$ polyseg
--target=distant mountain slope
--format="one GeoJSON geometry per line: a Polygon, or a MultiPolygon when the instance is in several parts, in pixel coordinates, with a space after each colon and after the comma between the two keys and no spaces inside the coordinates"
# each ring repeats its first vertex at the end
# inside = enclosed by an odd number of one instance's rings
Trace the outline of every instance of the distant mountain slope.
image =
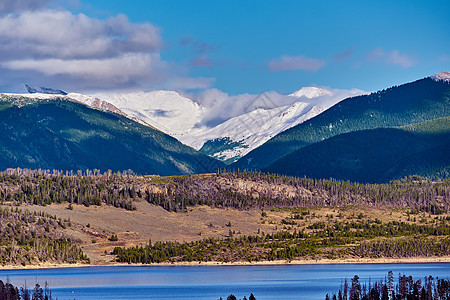
{"type": "Polygon", "coordinates": [[[439,79],[443,76],[429,77],[410,83],[394,87],[371,94],[349,98],[340,102],[321,114],[301,124],[284,131],[249,153],[230,167],[237,169],[245,169],[258,170],[270,165],[279,158],[300,148],[329,138],[340,134],[359,130],[407,125],[450,115],[450,85],[448,81],[439,79]]]}
{"type": "Polygon", "coordinates": [[[0,92],[3,93],[25,94],[32,94],[39,93],[43,94],[60,95],[66,95],[67,93],[63,91],[58,89],[54,89],[46,87],[36,87],[26,84],[21,83],[23,84],[16,84],[12,85],[0,86],[0,92]]]}
{"type": "Polygon", "coordinates": [[[318,105],[313,105],[301,102],[297,102],[292,105],[267,109],[260,108],[250,112],[230,119],[213,128],[201,132],[193,130],[191,136],[187,137],[179,137],[181,141],[196,148],[201,145],[200,151],[214,157],[226,162],[233,162],[284,130],[301,123],[321,113],[325,108],[318,105]],[[224,148],[218,141],[227,141],[229,139],[232,143],[227,144],[228,147],[224,148]]]}
{"type": "Polygon", "coordinates": [[[0,169],[5,169],[11,167],[76,170],[80,169],[125,170],[131,169],[139,174],[153,174],[168,175],[213,172],[222,167],[223,164],[182,144],[175,139],[159,131],[137,123],[121,115],[96,110],[64,98],[55,98],[51,100],[39,100],[21,97],[0,95],[0,169]]]}
{"type": "Polygon", "coordinates": [[[318,143],[301,148],[281,158],[263,170],[267,172],[311,178],[334,178],[340,180],[348,180],[366,183],[385,182],[411,175],[419,175],[434,178],[450,178],[450,116],[400,128],[382,128],[359,131],[339,135],[318,143]]]}

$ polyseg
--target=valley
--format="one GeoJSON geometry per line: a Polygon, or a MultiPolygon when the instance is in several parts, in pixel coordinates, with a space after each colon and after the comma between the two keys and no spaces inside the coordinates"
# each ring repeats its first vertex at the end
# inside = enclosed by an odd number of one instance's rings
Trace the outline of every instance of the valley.
{"type": "MultiPolygon", "coordinates": [[[[293,261],[297,263],[391,261],[445,261],[449,259],[450,214],[449,209],[450,186],[448,181],[438,183],[416,177],[381,185],[366,185],[332,181],[317,181],[252,173],[240,174],[226,173],[169,177],[149,176],[145,177],[125,174],[76,175],[72,176],[47,174],[34,171],[11,170],[3,174],[0,185],[2,210],[16,216],[27,215],[25,221],[45,216],[54,227],[49,231],[31,227],[51,239],[55,236],[73,241],[85,253],[90,265],[114,265],[122,263],[204,263],[209,264],[284,263],[293,261]],[[374,248],[367,253],[366,247],[374,248]],[[151,253],[152,258],[143,259],[151,253]],[[178,194],[184,194],[184,198],[179,198],[178,194]]],[[[37,246],[16,239],[3,232],[2,265],[20,267],[57,265],[65,262],[60,258],[45,258],[38,262],[18,250],[34,252],[37,246]]],[[[10,219],[2,219],[2,224],[8,224],[10,219]]]]}
{"type": "Polygon", "coordinates": [[[214,115],[207,107],[175,92],[165,91],[141,92],[99,98],[44,88],[24,87],[29,94],[1,94],[0,118],[0,165],[5,171],[0,174],[1,229],[0,234],[0,263],[6,267],[20,267],[137,264],[210,264],[388,262],[393,261],[450,261],[450,237],[449,129],[449,83],[445,72],[374,93],[338,100],[345,92],[309,87],[288,95],[269,93],[242,96],[228,101],[244,101],[248,107],[225,118],[208,130],[198,125],[214,115]]]}
{"type": "MultiPolygon", "coordinates": [[[[450,213],[435,215],[425,212],[410,214],[408,209],[354,207],[326,208],[314,207],[302,209],[291,208],[262,210],[252,209],[248,210],[222,209],[203,206],[189,208],[186,212],[170,212],[146,202],[136,202],[137,211],[129,211],[104,205],[86,207],[82,205],[73,205],[73,210],[69,210],[66,204],[54,204],[43,207],[39,206],[22,205],[17,207],[23,211],[42,212],[63,219],[70,220],[71,226],[61,230],[62,233],[76,242],[90,260],[89,265],[114,265],[119,264],[112,253],[115,247],[129,248],[138,245],[147,245],[149,240],[156,242],[194,242],[212,238],[222,241],[232,240],[250,236],[261,237],[262,232],[266,235],[279,233],[294,232],[314,233],[319,229],[311,229],[317,224],[326,224],[331,227],[334,222],[352,222],[364,224],[364,221],[371,220],[381,223],[398,222],[434,227],[440,224],[450,225],[450,213]],[[111,241],[111,235],[117,235],[118,241],[111,241]],[[302,216],[301,220],[295,216],[302,216]],[[441,220],[448,220],[441,224],[441,220]]],[[[264,247],[255,252],[253,261],[244,257],[219,255],[214,260],[182,260],[178,263],[213,263],[217,264],[230,263],[238,264],[255,263],[284,263],[294,261],[298,263],[321,263],[415,261],[450,261],[447,250],[441,255],[420,255],[411,257],[382,255],[378,257],[362,257],[349,253],[343,253],[339,256],[331,256],[327,254],[311,256],[307,255],[288,258],[270,259],[257,258],[257,253],[265,253],[264,247]]],[[[247,251],[246,246],[233,241],[235,251],[247,251]]],[[[384,237],[370,237],[357,240],[384,240],[384,237]]],[[[36,264],[43,266],[59,263],[57,261],[36,264]]],[[[3,210],[11,207],[3,205],[3,210]]],[[[335,247],[342,251],[345,247],[335,247]]],[[[401,235],[392,239],[401,239],[401,235]]],[[[33,264],[24,266],[33,267],[33,264]]],[[[165,262],[171,263],[172,259],[165,262]]]]}

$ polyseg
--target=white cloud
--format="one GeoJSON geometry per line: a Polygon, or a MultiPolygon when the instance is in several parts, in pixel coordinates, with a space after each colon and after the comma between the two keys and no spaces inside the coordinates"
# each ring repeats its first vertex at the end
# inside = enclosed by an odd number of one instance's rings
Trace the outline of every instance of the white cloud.
{"type": "Polygon", "coordinates": [[[141,77],[152,77],[157,69],[164,69],[164,63],[159,59],[159,55],[145,54],[127,54],[117,57],[102,59],[44,59],[40,60],[32,59],[16,60],[3,63],[2,66],[10,69],[19,70],[28,70],[37,71],[49,76],[62,75],[67,75],[75,77],[82,77],[86,79],[99,81],[99,83],[106,81],[113,84],[126,82],[133,79],[141,77]]]}
{"type": "Polygon", "coordinates": [[[313,71],[322,68],[326,63],[322,60],[300,56],[290,56],[284,55],[279,58],[271,60],[268,65],[269,71],[274,72],[290,70],[304,70],[313,71]]]}
{"type": "Polygon", "coordinates": [[[87,58],[112,57],[127,52],[155,52],[161,48],[162,42],[159,33],[159,29],[150,24],[134,24],[129,22],[125,15],[121,15],[103,20],[91,18],[83,14],[75,15],[67,11],[43,10],[44,11],[26,12],[18,15],[10,14],[0,19],[0,39],[4,42],[0,48],[2,52],[11,51],[13,46],[18,55],[43,56],[55,58],[87,58]]]}
{"type": "Polygon", "coordinates": [[[163,61],[160,56],[160,52],[163,46],[159,28],[149,23],[138,24],[130,22],[126,16],[119,15],[105,19],[92,18],[82,14],[74,14],[65,10],[54,10],[45,9],[34,11],[25,11],[21,13],[7,14],[0,18],[0,72],[6,73],[27,71],[46,76],[46,84],[59,83],[65,78],[68,87],[71,80],[75,80],[78,89],[82,90],[87,86],[91,91],[96,87],[100,89],[118,85],[122,88],[130,88],[134,87],[149,88],[156,86],[164,86],[168,88],[177,88],[181,86],[188,88],[209,88],[212,79],[196,78],[190,78],[185,74],[186,70],[163,61]]]}
{"type": "Polygon", "coordinates": [[[386,52],[381,48],[376,48],[366,54],[366,60],[376,62],[381,62],[395,65],[399,65],[403,68],[407,68],[411,67],[415,65],[415,60],[411,56],[404,54],[400,54],[399,50],[394,50],[386,52]]]}

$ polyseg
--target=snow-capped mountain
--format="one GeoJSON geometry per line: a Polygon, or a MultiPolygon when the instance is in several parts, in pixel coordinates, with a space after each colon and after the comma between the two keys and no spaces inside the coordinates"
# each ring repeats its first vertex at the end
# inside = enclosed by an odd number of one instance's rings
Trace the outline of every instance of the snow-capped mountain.
{"type": "Polygon", "coordinates": [[[203,150],[214,157],[224,161],[234,161],[241,157],[262,144],[272,137],[285,130],[291,127],[301,123],[313,117],[322,112],[324,108],[318,105],[312,106],[306,103],[301,102],[297,102],[292,105],[268,109],[258,109],[240,116],[232,118],[217,126],[210,129],[194,129],[190,135],[179,136],[178,139],[182,142],[202,151],[203,150]],[[224,149],[221,140],[225,141],[229,140],[236,143],[224,149]],[[213,142],[219,143],[216,153],[211,144],[213,142]],[[208,150],[204,149],[208,142],[211,145],[208,150]]]}
{"type": "Polygon", "coordinates": [[[186,144],[207,154],[228,162],[234,161],[251,151],[282,131],[301,123],[319,114],[323,111],[346,97],[362,94],[361,90],[346,91],[325,89],[317,87],[305,87],[289,95],[281,95],[275,92],[252,95],[236,96],[223,99],[221,104],[216,102],[213,107],[202,105],[193,100],[174,91],[161,91],[143,92],[115,95],[96,95],[112,104],[130,117],[140,120],[171,135],[186,144]],[[217,125],[211,126],[207,121],[213,111],[217,114],[217,107],[221,105],[226,110],[231,105],[222,105],[226,102],[242,106],[235,112],[236,116],[230,117],[217,125]]]}
{"type": "MultiPolygon", "coordinates": [[[[92,96],[76,93],[63,94],[49,93],[35,93],[35,89],[29,89],[24,85],[25,89],[14,89],[15,93],[34,98],[41,99],[60,97],[79,102],[94,108],[120,114],[146,125],[160,130],[176,138],[183,143],[214,157],[229,162],[235,161],[279,133],[305,121],[319,114],[341,100],[350,96],[362,94],[362,90],[334,90],[316,87],[304,87],[289,95],[284,95],[274,92],[269,92],[256,95],[245,94],[236,96],[229,96],[223,92],[219,98],[209,99],[212,101],[196,101],[173,91],[136,92],[119,94],[99,94],[92,96]],[[212,115],[218,121],[211,124],[212,115]]],[[[53,89],[40,88],[42,92],[53,89]]]]}
{"type": "Polygon", "coordinates": [[[202,116],[205,112],[205,108],[201,106],[197,103],[190,99],[182,96],[178,93],[174,91],[153,91],[149,92],[137,92],[125,94],[110,95],[100,94],[96,96],[103,99],[117,107],[126,114],[131,117],[141,120],[150,125],[168,134],[176,137],[190,132],[201,120],[202,116]]]}

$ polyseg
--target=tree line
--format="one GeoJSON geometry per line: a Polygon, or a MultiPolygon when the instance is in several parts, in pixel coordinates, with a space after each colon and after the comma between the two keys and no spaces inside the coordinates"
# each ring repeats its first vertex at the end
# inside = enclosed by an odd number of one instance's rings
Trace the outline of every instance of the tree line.
{"type": "MultiPolygon", "coordinates": [[[[235,295],[231,294],[225,299],[228,300],[237,300],[237,297],[235,295]]],[[[248,299],[249,300],[256,300],[255,296],[251,293],[248,299]]],[[[247,300],[247,297],[245,296],[241,299],[243,300],[247,300]]],[[[223,298],[221,297],[217,300],[223,300],[223,298]]]]}
{"type": "Polygon", "coordinates": [[[52,294],[46,281],[44,286],[44,290],[37,282],[34,289],[30,289],[25,286],[20,288],[17,287],[8,282],[6,284],[0,279],[0,300],[52,300],[52,294]]]}
{"type": "Polygon", "coordinates": [[[208,238],[197,241],[180,243],[171,241],[163,242],[157,242],[128,248],[116,247],[112,253],[116,256],[117,261],[131,263],[141,263],[145,264],[167,262],[216,261],[220,262],[241,261],[255,261],[329,258],[334,259],[350,257],[368,258],[437,257],[450,255],[450,228],[449,224],[433,225],[424,225],[408,224],[404,222],[390,222],[384,223],[372,220],[359,223],[349,222],[350,226],[344,225],[337,221],[333,224],[318,227],[310,232],[303,230],[285,230],[267,234],[262,232],[258,235],[233,237],[231,230],[228,238],[208,238]]]}
{"type": "Polygon", "coordinates": [[[355,275],[349,282],[346,278],[338,292],[331,295],[327,294],[325,300],[400,300],[404,299],[419,300],[427,300],[431,299],[440,300],[445,300],[450,299],[450,280],[446,279],[433,278],[431,275],[422,279],[414,280],[412,276],[408,276],[399,274],[397,282],[395,280],[393,272],[389,271],[386,278],[373,282],[363,283],[359,281],[359,276],[355,275]]]}
{"type": "Polygon", "coordinates": [[[330,180],[321,180],[283,176],[246,171],[241,173],[231,172],[220,173],[210,176],[181,176],[168,178],[158,184],[161,188],[157,193],[147,190],[144,196],[147,201],[171,211],[184,210],[187,206],[206,205],[214,207],[227,207],[239,209],[285,207],[298,207],[329,206],[336,207],[350,205],[368,205],[376,207],[410,207],[422,210],[432,204],[437,208],[447,211],[449,207],[450,191],[450,180],[439,182],[434,182],[425,178],[414,176],[386,184],[364,184],[330,180]],[[279,190],[280,186],[285,188],[279,190]]]}
{"type": "Polygon", "coordinates": [[[413,176],[385,184],[363,184],[332,180],[321,180],[274,175],[257,172],[221,172],[210,175],[194,175],[167,177],[151,176],[137,176],[131,171],[118,172],[114,173],[110,171],[102,173],[98,170],[88,170],[76,173],[70,172],[18,169],[10,169],[0,174],[0,203],[11,202],[18,204],[26,203],[37,205],[45,205],[53,203],[65,203],[85,205],[110,205],[130,210],[136,209],[134,201],[144,201],[160,206],[169,211],[184,211],[190,206],[207,205],[211,207],[245,209],[256,208],[329,206],[336,207],[351,205],[367,205],[377,207],[406,207],[417,210],[435,213],[446,212],[450,204],[450,180],[435,182],[425,178],[413,176]]]}

